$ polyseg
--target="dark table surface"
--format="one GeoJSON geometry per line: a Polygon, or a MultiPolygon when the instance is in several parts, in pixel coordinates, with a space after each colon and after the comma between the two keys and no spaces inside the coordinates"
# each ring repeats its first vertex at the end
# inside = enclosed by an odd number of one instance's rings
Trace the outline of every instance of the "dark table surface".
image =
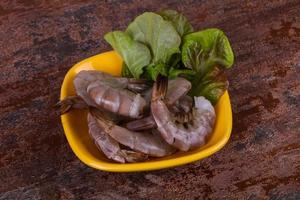
{"type": "Polygon", "coordinates": [[[236,0],[214,1],[143,1],[119,0],[97,1],[46,1],[21,0],[17,1],[1,0],[0,5],[0,165],[0,199],[147,199],[300,199],[300,43],[300,0],[278,1],[240,1],[236,0]],[[178,9],[188,17],[196,30],[208,27],[215,27],[223,29],[229,37],[236,56],[235,66],[227,72],[229,79],[234,122],[232,134],[229,142],[221,151],[206,159],[180,167],[150,172],[120,174],[98,171],[88,167],[78,160],[71,150],[64,135],[60,120],[52,106],[58,100],[62,81],[68,69],[77,62],[87,57],[111,49],[103,40],[104,33],[112,30],[123,29],[137,15],[145,11],[157,11],[164,8],[178,9]]]}

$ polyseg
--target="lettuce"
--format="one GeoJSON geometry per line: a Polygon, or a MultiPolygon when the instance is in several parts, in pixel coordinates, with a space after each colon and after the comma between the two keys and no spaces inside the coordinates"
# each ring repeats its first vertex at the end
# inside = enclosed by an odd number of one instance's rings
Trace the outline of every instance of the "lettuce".
{"type": "Polygon", "coordinates": [[[182,61],[186,67],[191,69],[195,71],[195,75],[192,81],[192,88],[190,92],[191,96],[203,96],[210,100],[214,105],[219,98],[225,91],[228,87],[228,82],[222,71],[231,67],[232,67],[234,60],[234,55],[227,37],[222,31],[218,29],[213,28],[185,35],[182,48],[182,61]]]}
{"type": "Polygon", "coordinates": [[[202,79],[198,82],[196,84],[195,79],[196,81],[195,77],[193,78],[192,83],[192,88],[189,94],[192,96],[203,96],[207,99],[214,105],[218,102],[219,99],[228,88],[229,84],[226,76],[224,72],[224,70],[220,70],[217,66],[213,68],[213,70],[204,75],[202,79]]]}
{"type": "Polygon", "coordinates": [[[138,78],[142,78],[155,81],[159,74],[166,76],[172,79],[180,76],[190,80],[192,84],[192,88],[188,95],[195,96],[203,96],[210,100],[214,105],[228,87],[228,82],[224,72],[225,69],[231,68],[234,62],[234,55],[227,37],[221,30],[214,28],[207,29],[193,33],[193,28],[186,18],[182,14],[172,10],[165,10],[158,14],[151,12],[145,12],[137,17],[130,23],[125,32],[117,31],[107,33],[104,38],[123,59],[122,76],[138,78]]]}
{"type": "Polygon", "coordinates": [[[193,32],[193,28],[191,24],[188,21],[185,16],[178,12],[174,10],[165,10],[159,13],[165,20],[166,20],[171,22],[174,27],[181,37],[189,33],[193,32]]]}
{"type": "Polygon", "coordinates": [[[174,53],[178,53],[180,51],[179,48],[181,41],[180,37],[176,30],[171,23],[165,20],[159,15],[152,12],[146,12],[139,16],[127,27],[126,31],[134,40],[142,43],[148,46],[151,52],[152,58],[152,64],[166,64],[174,53]]]}
{"type": "Polygon", "coordinates": [[[121,56],[123,59],[129,71],[132,76],[136,78],[140,78],[140,76],[143,72],[143,67],[147,66],[150,63],[151,59],[151,55],[149,50],[146,45],[143,44],[135,41],[130,37],[127,33],[119,31],[113,31],[115,32],[110,32],[105,35],[104,38],[121,56]]]}

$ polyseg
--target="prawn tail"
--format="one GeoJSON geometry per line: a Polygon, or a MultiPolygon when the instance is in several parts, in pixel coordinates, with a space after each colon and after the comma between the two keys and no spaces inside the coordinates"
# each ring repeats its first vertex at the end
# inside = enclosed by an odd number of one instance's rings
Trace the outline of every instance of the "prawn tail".
{"type": "Polygon", "coordinates": [[[152,100],[162,99],[166,96],[168,85],[168,78],[164,76],[160,75],[158,75],[155,83],[154,83],[152,95],[152,100]]]}
{"type": "Polygon", "coordinates": [[[115,125],[113,124],[118,122],[118,119],[110,113],[106,112],[103,111],[98,108],[93,107],[89,107],[89,111],[92,116],[96,119],[98,120],[96,121],[100,121],[103,123],[101,124],[106,124],[110,126],[115,125]]]}
{"type": "Polygon", "coordinates": [[[82,98],[78,96],[70,96],[58,102],[54,105],[55,108],[59,110],[61,115],[62,115],[68,112],[73,108],[78,109],[84,109],[88,108],[88,106],[82,98]]]}
{"type": "Polygon", "coordinates": [[[96,119],[103,121],[106,123],[110,123],[110,119],[107,117],[103,111],[94,107],[89,107],[89,111],[92,116],[96,119]]]}
{"type": "Polygon", "coordinates": [[[130,150],[121,150],[122,154],[123,154],[126,161],[130,163],[136,162],[140,162],[144,161],[148,159],[148,155],[143,153],[130,150]]]}
{"type": "Polygon", "coordinates": [[[134,131],[139,131],[155,128],[156,126],[156,124],[152,116],[148,117],[142,119],[140,119],[133,121],[129,122],[124,126],[128,129],[134,131]]]}
{"type": "Polygon", "coordinates": [[[140,93],[150,88],[151,84],[150,82],[144,79],[138,79],[130,78],[128,82],[127,89],[134,92],[139,93],[140,93]]]}

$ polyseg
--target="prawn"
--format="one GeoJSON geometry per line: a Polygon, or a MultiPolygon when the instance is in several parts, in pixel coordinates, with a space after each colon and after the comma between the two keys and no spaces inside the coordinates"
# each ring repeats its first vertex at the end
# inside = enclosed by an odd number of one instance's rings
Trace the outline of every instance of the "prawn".
{"type": "MultiPolygon", "coordinates": [[[[166,96],[165,101],[166,105],[175,113],[179,113],[179,112],[183,111],[187,114],[191,109],[193,102],[192,98],[186,95],[187,93],[191,88],[191,83],[187,80],[183,78],[179,77],[178,78],[171,80],[168,81],[168,87],[166,96]]],[[[125,125],[128,129],[136,131],[139,131],[147,129],[155,128],[156,126],[155,122],[152,116],[151,115],[142,119],[138,119],[127,123],[125,125]]],[[[145,92],[144,95],[146,102],[150,102],[146,105],[150,105],[152,89],[145,92]]]]}
{"type": "Polygon", "coordinates": [[[88,113],[87,121],[88,120],[89,133],[94,142],[98,148],[99,149],[103,152],[106,157],[120,163],[131,162],[137,162],[147,160],[148,156],[142,153],[130,150],[126,150],[121,148],[118,142],[112,138],[99,127],[96,120],[92,114],[93,113],[88,113]]]}
{"type": "Polygon", "coordinates": [[[187,151],[199,147],[205,143],[205,139],[207,135],[211,133],[214,125],[215,119],[215,112],[213,107],[209,101],[203,97],[194,97],[195,106],[192,110],[192,118],[189,123],[185,126],[176,122],[174,115],[169,110],[164,100],[167,92],[167,86],[168,82],[165,78],[160,76],[157,81],[154,85],[153,89],[151,105],[151,112],[157,126],[157,128],[161,135],[167,143],[183,151],[187,151]]]}
{"type": "Polygon", "coordinates": [[[117,125],[113,122],[109,120],[104,118],[101,111],[95,109],[94,112],[96,117],[95,117],[97,124],[102,131],[121,144],[130,148],[135,151],[143,153],[153,157],[162,157],[173,153],[177,150],[163,140],[156,130],[148,133],[142,132],[137,132],[131,131],[127,129],[117,125]]]}
{"type": "Polygon", "coordinates": [[[86,101],[88,105],[96,107],[97,106],[95,103],[88,94],[87,91],[88,86],[92,83],[96,81],[100,81],[114,88],[122,89],[126,89],[130,90],[134,92],[139,92],[143,91],[148,88],[149,88],[149,86],[146,81],[147,80],[141,80],[130,78],[119,77],[115,77],[109,74],[100,71],[92,70],[83,70],[78,73],[74,79],[73,83],[77,94],[82,98],[86,101]]]}
{"type": "Polygon", "coordinates": [[[77,74],[74,80],[74,85],[78,96],[66,98],[58,103],[57,106],[60,107],[61,114],[68,112],[72,108],[86,108],[87,106],[96,107],[100,109],[103,109],[113,114],[118,114],[126,117],[135,118],[139,118],[145,109],[146,103],[144,99],[140,94],[136,94],[128,89],[132,89],[139,90],[147,87],[143,80],[136,80],[125,78],[118,78],[102,72],[96,71],[82,71],[77,74]],[[82,102],[85,102],[85,106],[82,102]]]}

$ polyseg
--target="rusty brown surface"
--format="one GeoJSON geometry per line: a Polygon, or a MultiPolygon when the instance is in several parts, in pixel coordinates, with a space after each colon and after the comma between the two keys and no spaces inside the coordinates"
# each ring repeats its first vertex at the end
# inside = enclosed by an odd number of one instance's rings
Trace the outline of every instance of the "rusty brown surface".
{"type": "Polygon", "coordinates": [[[229,0],[221,1],[141,1],[119,0],[97,1],[35,1],[23,0],[17,1],[1,0],[0,6],[0,199],[173,199],[300,199],[300,49],[300,0],[248,1],[229,0]],[[216,27],[223,29],[231,41],[236,57],[235,67],[227,72],[229,79],[234,121],[232,136],[229,142],[221,151],[206,159],[180,167],[152,172],[117,174],[94,170],[81,163],[72,152],[67,143],[60,121],[52,106],[58,99],[62,81],[68,69],[77,62],[87,57],[109,49],[102,36],[109,31],[123,28],[137,15],[147,10],[156,11],[164,8],[172,8],[183,12],[191,21],[195,28],[216,27]]]}

